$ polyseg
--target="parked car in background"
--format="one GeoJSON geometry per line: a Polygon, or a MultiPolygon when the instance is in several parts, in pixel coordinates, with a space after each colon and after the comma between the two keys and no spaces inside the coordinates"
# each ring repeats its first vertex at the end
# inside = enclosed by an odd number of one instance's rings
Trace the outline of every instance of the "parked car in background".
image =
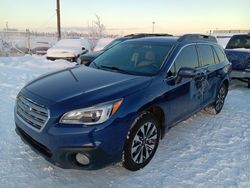
{"type": "Polygon", "coordinates": [[[98,40],[95,47],[94,47],[93,51],[95,52],[96,51],[100,51],[104,49],[105,47],[106,46],[114,40],[114,38],[102,38],[98,40]]]}
{"type": "Polygon", "coordinates": [[[31,50],[32,52],[32,54],[42,55],[46,55],[47,54],[47,50],[51,47],[49,43],[50,42],[36,42],[36,46],[31,50]]]}
{"type": "Polygon", "coordinates": [[[114,40],[104,47],[102,50],[98,51],[91,52],[84,54],[80,56],[80,64],[84,64],[87,65],[91,63],[94,59],[107,50],[116,45],[124,41],[131,39],[146,37],[155,36],[173,36],[169,34],[157,34],[145,33],[141,33],[139,34],[133,34],[127,35],[123,37],[118,38],[114,40]]]}
{"type": "Polygon", "coordinates": [[[120,160],[124,167],[133,171],[141,169],[151,161],[157,149],[159,142],[168,130],[179,122],[185,119],[204,108],[211,113],[216,114],[222,110],[228,90],[231,65],[228,61],[223,50],[216,42],[214,37],[203,35],[185,35],[180,37],[147,37],[127,40],[111,48],[98,57],[88,66],[77,66],[58,71],[38,78],[25,86],[17,96],[15,108],[15,116],[16,130],[23,140],[48,160],[56,165],[64,168],[95,169],[120,160]]]}
{"type": "Polygon", "coordinates": [[[91,50],[91,48],[90,44],[88,40],[84,38],[79,38],[81,39],[62,39],[53,46],[52,48],[48,49],[47,54],[47,59],[51,60],[60,59],[64,59],[68,60],[72,62],[77,62],[77,61],[81,54],[83,54],[91,50]]]}
{"type": "Polygon", "coordinates": [[[240,35],[235,35],[231,37],[231,38],[227,44],[225,50],[228,59],[232,64],[232,70],[233,68],[232,75],[231,73],[232,78],[236,78],[248,83],[248,87],[250,88],[250,34],[238,34],[240,35]]]}

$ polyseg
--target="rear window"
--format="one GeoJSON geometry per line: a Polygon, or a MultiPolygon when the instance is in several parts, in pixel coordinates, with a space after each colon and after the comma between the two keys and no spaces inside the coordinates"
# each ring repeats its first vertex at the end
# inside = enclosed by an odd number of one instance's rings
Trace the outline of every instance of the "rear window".
{"type": "Polygon", "coordinates": [[[214,49],[218,57],[220,62],[224,61],[225,59],[225,55],[221,48],[217,47],[219,46],[214,46],[214,49]]]}
{"type": "Polygon", "coordinates": [[[211,65],[215,63],[214,61],[214,57],[212,49],[213,48],[209,45],[205,45],[201,44],[203,45],[197,45],[198,47],[199,54],[202,62],[202,66],[206,66],[211,65]]]}
{"type": "Polygon", "coordinates": [[[242,48],[245,48],[250,49],[250,35],[236,35],[232,37],[229,41],[226,47],[226,49],[242,48]]]}
{"type": "Polygon", "coordinates": [[[215,63],[219,63],[220,61],[218,56],[214,49],[213,50],[214,59],[215,63]]]}

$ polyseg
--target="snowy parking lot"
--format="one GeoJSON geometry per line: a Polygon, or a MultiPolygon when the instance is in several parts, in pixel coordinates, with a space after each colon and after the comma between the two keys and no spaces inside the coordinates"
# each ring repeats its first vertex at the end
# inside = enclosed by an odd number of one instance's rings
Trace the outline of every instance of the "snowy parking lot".
{"type": "Polygon", "coordinates": [[[15,187],[82,187],[139,187],[143,188],[164,187],[205,187],[209,188],[214,187],[250,187],[250,90],[240,83],[234,82],[230,90],[223,109],[221,113],[215,116],[209,115],[204,112],[200,112],[171,129],[161,141],[155,156],[149,165],[143,169],[136,172],[131,172],[125,169],[118,164],[95,171],[65,170],[52,165],[25,145],[15,133],[15,125],[13,117],[13,113],[15,98],[20,89],[29,81],[42,74],[74,65],[63,60],[58,60],[54,62],[47,61],[45,57],[41,56],[31,56],[27,55],[20,57],[0,57],[0,166],[0,187],[6,187],[10,188],[15,187]]]}

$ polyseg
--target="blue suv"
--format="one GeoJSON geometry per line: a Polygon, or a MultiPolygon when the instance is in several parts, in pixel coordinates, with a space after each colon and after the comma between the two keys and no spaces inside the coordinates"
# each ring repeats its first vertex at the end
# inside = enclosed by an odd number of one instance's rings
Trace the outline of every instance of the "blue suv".
{"type": "Polygon", "coordinates": [[[210,36],[189,34],[179,37],[150,37],[128,40],[117,45],[97,57],[89,66],[81,65],[44,75],[29,83],[21,90],[16,99],[15,114],[16,131],[26,143],[52,163],[63,168],[96,169],[113,162],[122,161],[123,166],[128,169],[134,171],[144,167],[148,164],[156,152],[159,141],[171,127],[204,108],[210,113],[216,114],[221,112],[228,89],[231,66],[226,57],[222,48],[217,44],[216,39],[210,36]]]}

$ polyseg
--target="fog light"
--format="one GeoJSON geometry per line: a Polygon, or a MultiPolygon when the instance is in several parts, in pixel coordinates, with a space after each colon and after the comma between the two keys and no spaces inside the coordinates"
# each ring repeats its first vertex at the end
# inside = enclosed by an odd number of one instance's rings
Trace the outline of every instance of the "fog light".
{"type": "Polygon", "coordinates": [[[90,162],[89,158],[85,155],[81,153],[77,153],[76,156],[76,161],[82,165],[88,165],[90,162]]]}

